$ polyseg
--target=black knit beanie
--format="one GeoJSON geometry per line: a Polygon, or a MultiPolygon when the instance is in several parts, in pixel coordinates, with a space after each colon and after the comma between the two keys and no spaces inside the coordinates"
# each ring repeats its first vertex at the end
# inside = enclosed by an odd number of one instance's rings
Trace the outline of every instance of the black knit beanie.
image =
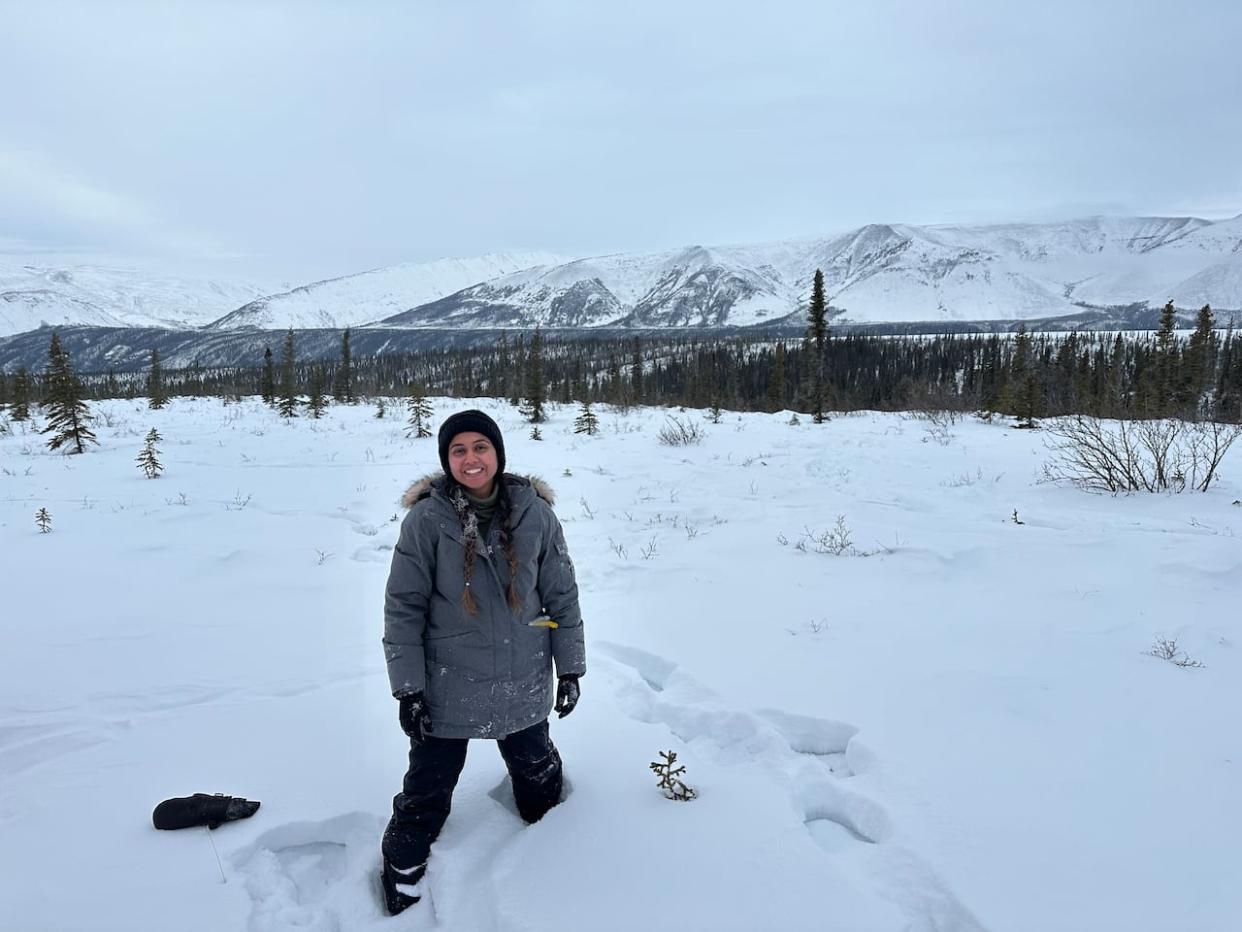
{"type": "Polygon", "coordinates": [[[453,437],[464,432],[476,432],[483,435],[492,443],[497,455],[497,477],[504,474],[505,466],[505,452],[503,440],[499,427],[490,417],[481,411],[472,409],[456,413],[447,418],[441,426],[438,435],[438,444],[440,460],[445,473],[451,476],[448,458],[448,448],[453,437]]]}

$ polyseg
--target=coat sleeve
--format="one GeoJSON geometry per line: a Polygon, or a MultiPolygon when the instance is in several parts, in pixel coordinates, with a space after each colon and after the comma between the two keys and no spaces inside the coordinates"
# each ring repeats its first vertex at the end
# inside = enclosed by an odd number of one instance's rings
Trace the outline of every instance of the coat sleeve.
{"type": "Polygon", "coordinates": [[[422,509],[415,505],[403,521],[398,542],[395,548],[386,589],[383,643],[391,688],[394,696],[425,690],[424,635],[435,570],[435,540],[424,533],[424,523],[421,519],[422,509]]]}
{"type": "Polygon", "coordinates": [[[551,507],[544,507],[545,523],[538,581],[538,590],[544,609],[559,626],[550,632],[552,649],[557,675],[583,675],[586,671],[584,638],[574,566],[566,545],[562,528],[551,507]]]}

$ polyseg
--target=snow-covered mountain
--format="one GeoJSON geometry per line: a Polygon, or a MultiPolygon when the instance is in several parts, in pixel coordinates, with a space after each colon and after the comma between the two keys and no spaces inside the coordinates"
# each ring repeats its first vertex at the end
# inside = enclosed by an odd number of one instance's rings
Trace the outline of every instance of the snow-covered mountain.
{"type": "Polygon", "coordinates": [[[41,326],[81,324],[116,327],[168,327],[178,329],[198,328],[220,315],[271,290],[271,286],[232,281],[170,277],[137,268],[76,263],[52,264],[46,260],[34,261],[29,257],[0,257],[0,337],[33,330],[41,326]]]}
{"type": "Polygon", "coordinates": [[[57,268],[0,260],[0,336],[32,330],[45,323],[226,331],[358,327],[465,329],[544,327],[740,327],[802,320],[815,269],[823,269],[832,317],[838,324],[955,324],[978,321],[1048,320],[1107,309],[1112,325],[1124,326],[1135,308],[1160,307],[1170,299],[1187,311],[1208,303],[1222,313],[1242,311],[1242,215],[1216,222],[1193,218],[1101,218],[1038,224],[942,225],[871,224],[836,236],[752,245],[692,246],[659,253],[610,255],[569,260],[544,252],[512,252],[398,265],[309,284],[277,293],[248,285],[164,278],[125,269],[76,265],[57,268]]]}
{"type": "Polygon", "coordinates": [[[282,293],[260,297],[209,324],[208,329],[225,330],[246,328],[273,329],[339,328],[363,324],[437,299],[473,284],[530,267],[562,262],[564,258],[545,252],[500,252],[473,258],[449,258],[423,263],[406,263],[304,285],[282,293]]]}
{"type": "Polygon", "coordinates": [[[1047,318],[1075,314],[1084,306],[1161,305],[1171,298],[1184,308],[1209,303],[1221,309],[1242,309],[1242,217],[1214,223],[1194,218],[1100,218],[1056,223],[961,226],[869,225],[836,237],[747,246],[693,247],[662,253],[597,257],[505,275],[384,319],[383,325],[416,327],[547,326],[745,326],[803,314],[815,268],[824,271],[828,299],[839,322],[956,321],[1047,318]]]}

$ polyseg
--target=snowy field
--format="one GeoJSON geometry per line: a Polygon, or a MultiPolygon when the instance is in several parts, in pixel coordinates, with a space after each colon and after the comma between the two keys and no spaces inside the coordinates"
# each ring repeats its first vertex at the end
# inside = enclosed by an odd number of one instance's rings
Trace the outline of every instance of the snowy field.
{"type": "MultiPolygon", "coordinates": [[[[873,413],[790,427],[787,415],[727,414],[698,447],[668,448],[656,442],[667,411],[602,411],[599,437],[573,435],[574,408],[555,409],[538,443],[511,407],[481,400],[506,432],[510,471],[540,474],[552,484],[577,568],[587,633],[588,670],[578,711],[553,725],[569,784],[565,802],[532,828],[517,819],[496,748],[476,741],[428,872],[429,897],[396,919],[383,915],[376,880],[380,834],[406,760],[380,647],[383,590],[405,485],[438,466],[433,440],[407,441],[401,420],[374,420],[371,408],[332,409],[324,420],[283,422],[256,401],[180,400],[155,413],[141,401],[97,403],[99,445],[84,456],[50,455],[32,430],[0,437],[0,540],[5,581],[0,669],[0,926],[15,930],[482,930],[711,930],[1222,932],[1242,928],[1242,448],[1235,448],[1210,494],[1105,497],[1039,482],[1044,436],[967,418],[942,445],[913,418],[873,413]],[[217,791],[263,801],[257,816],[216,830],[155,831],[149,812],[163,797],[217,791]],[[647,765],[672,748],[700,798],[687,803],[664,800],[647,765]],[[163,477],[145,480],[134,461],[151,426],[162,432],[163,477]],[[1146,654],[1160,636],[1204,666],[1184,668],[1146,654]],[[833,556],[813,539],[847,527],[853,549],[833,556]],[[40,506],[52,513],[51,534],[34,526],[40,506]]],[[[436,401],[436,421],[469,403],[436,401]]]]}

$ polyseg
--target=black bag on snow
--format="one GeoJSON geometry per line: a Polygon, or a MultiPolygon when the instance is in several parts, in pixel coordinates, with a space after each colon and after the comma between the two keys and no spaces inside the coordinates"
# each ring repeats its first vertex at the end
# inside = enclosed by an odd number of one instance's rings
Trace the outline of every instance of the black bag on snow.
{"type": "Polygon", "coordinates": [[[156,829],[172,830],[204,825],[213,830],[224,822],[243,819],[252,816],[260,806],[260,802],[218,794],[195,793],[191,796],[166,799],[156,806],[151,818],[156,829]]]}

